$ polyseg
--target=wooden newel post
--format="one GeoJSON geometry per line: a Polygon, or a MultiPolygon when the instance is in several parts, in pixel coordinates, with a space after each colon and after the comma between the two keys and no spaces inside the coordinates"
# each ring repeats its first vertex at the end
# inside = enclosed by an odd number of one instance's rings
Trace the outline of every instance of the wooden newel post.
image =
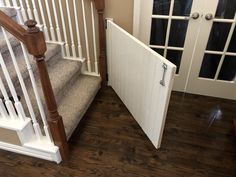
{"type": "Polygon", "coordinates": [[[36,27],[37,22],[33,20],[29,20],[25,23],[28,28],[27,31],[26,39],[27,37],[26,43],[25,43],[29,53],[33,55],[35,60],[36,60],[40,78],[41,83],[48,111],[48,115],[47,119],[48,123],[51,133],[55,145],[59,147],[62,158],[62,159],[66,159],[67,158],[69,153],[67,141],[63,123],[62,118],[59,114],[57,109],[57,105],[55,99],[48,72],[45,60],[46,45],[43,33],[40,31],[38,27],[36,27]]]}
{"type": "Polygon", "coordinates": [[[105,28],[105,22],[104,15],[105,5],[105,1],[103,0],[94,0],[96,9],[97,9],[99,21],[99,34],[100,52],[99,59],[100,73],[102,80],[103,85],[106,85],[107,83],[107,69],[106,52],[106,45],[105,28]]]}

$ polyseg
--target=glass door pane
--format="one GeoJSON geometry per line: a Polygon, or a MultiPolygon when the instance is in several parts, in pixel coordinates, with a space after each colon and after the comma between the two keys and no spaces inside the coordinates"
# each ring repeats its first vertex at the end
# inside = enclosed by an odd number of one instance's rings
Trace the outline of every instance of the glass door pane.
{"type": "Polygon", "coordinates": [[[165,51],[163,52],[159,53],[172,62],[177,65],[177,73],[178,73],[181,63],[182,54],[184,50],[185,39],[186,37],[189,21],[189,19],[185,17],[190,16],[193,0],[154,0],[153,11],[151,31],[150,43],[150,47],[155,48],[155,51],[165,51]]]}
{"type": "Polygon", "coordinates": [[[219,1],[216,13],[215,18],[230,19],[233,19],[235,14],[236,4],[236,0],[219,0],[219,1]]]}
{"type": "Polygon", "coordinates": [[[223,98],[232,99],[236,99],[236,46],[236,38],[235,34],[236,26],[236,0],[210,0],[205,2],[205,7],[202,19],[202,23],[200,27],[199,37],[195,46],[195,51],[193,54],[192,64],[190,69],[189,78],[187,82],[187,87],[186,91],[190,93],[223,98]]]}

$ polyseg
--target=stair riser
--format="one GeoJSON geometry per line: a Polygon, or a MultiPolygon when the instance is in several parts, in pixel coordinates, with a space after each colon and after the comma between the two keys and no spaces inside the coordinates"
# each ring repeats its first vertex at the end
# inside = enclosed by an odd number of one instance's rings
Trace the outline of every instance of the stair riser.
{"type": "Polygon", "coordinates": [[[54,89],[56,99],[57,103],[59,103],[65,94],[66,93],[68,92],[78,78],[81,73],[81,69],[79,67],[78,70],[72,75],[71,79],[66,82],[61,89],[54,89]]]}
{"type": "MultiPolygon", "coordinates": [[[[25,80],[29,79],[29,73],[27,69],[26,63],[23,54],[22,49],[20,45],[19,45],[14,48],[14,53],[16,57],[17,62],[21,72],[23,79],[25,80]]],[[[9,73],[10,73],[11,77],[12,80],[16,88],[20,86],[18,78],[16,73],[15,68],[12,61],[12,57],[10,55],[9,51],[5,51],[7,52],[4,52],[3,57],[9,73]]],[[[56,49],[55,50],[48,52],[47,56],[46,57],[46,61],[48,66],[52,66],[56,64],[61,57],[61,53],[60,50],[56,49]]],[[[30,57],[29,55],[29,61],[31,65],[31,67],[34,73],[36,72],[37,68],[36,63],[31,55],[30,57]]],[[[7,85],[3,75],[2,70],[0,70],[0,76],[1,76],[3,80],[5,85],[7,85]]],[[[1,96],[1,92],[0,94],[1,96]]]]}
{"type": "MultiPolygon", "coordinates": [[[[24,82],[27,88],[28,93],[31,100],[32,106],[35,111],[36,118],[39,114],[38,106],[37,104],[34,92],[32,86],[31,80],[30,79],[29,74],[27,70],[26,69],[23,75],[24,81],[24,82]]],[[[35,79],[37,83],[38,89],[38,91],[43,101],[43,94],[41,89],[40,80],[36,64],[32,64],[32,69],[34,73],[35,79]]],[[[23,91],[22,90],[18,79],[16,75],[14,78],[12,78],[17,94],[22,98],[25,98],[24,97],[23,91]]],[[[60,59],[61,55],[59,52],[57,55],[52,57],[52,58],[47,60],[47,65],[52,65],[53,63],[55,64],[60,59]]],[[[25,99],[22,99],[21,102],[25,111],[26,111],[26,115],[29,115],[28,109],[26,104],[25,99]]]]}
{"type": "MultiPolygon", "coordinates": [[[[54,92],[57,103],[63,98],[63,96],[69,89],[77,79],[79,77],[80,73],[80,67],[78,67],[78,69],[72,73],[71,74],[68,79],[68,80],[63,83],[63,85],[62,85],[57,88],[53,87],[54,92]]],[[[36,100],[31,83],[30,78],[28,78],[25,80],[25,84],[27,87],[27,89],[29,96],[31,99],[32,106],[35,113],[36,117],[40,117],[40,112],[39,114],[38,106],[36,100]]],[[[45,111],[47,110],[46,107],[44,98],[43,93],[41,89],[39,78],[37,72],[34,72],[37,74],[35,74],[37,82],[38,88],[39,88],[38,90],[43,103],[43,106],[45,111]]],[[[22,99],[21,102],[26,113],[26,115],[30,116],[29,115],[29,113],[27,105],[24,99],[22,99]]],[[[19,84],[17,88],[17,93],[23,98],[24,98],[23,94],[21,88],[19,84]]],[[[49,63],[51,64],[55,61],[53,61],[49,63]]],[[[39,118],[38,120],[40,121],[41,119],[39,118]]],[[[60,59],[61,58],[56,59],[56,60],[60,59]]],[[[58,58],[60,56],[59,54],[58,58]]],[[[57,57],[53,57],[55,58],[57,57]]]]}

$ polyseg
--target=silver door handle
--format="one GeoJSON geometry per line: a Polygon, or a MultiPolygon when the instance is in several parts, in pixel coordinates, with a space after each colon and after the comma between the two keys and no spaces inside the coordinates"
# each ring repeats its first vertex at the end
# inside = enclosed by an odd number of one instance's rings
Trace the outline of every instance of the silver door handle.
{"type": "Polygon", "coordinates": [[[209,13],[207,15],[206,13],[205,19],[208,20],[212,20],[213,18],[213,14],[209,13]]]}
{"type": "Polygon", "coordinates": [[[162,65],[163,69],[163,73],[162,80],[160,82],[161,85],[164,86],[165,86],[165,77],[167,69],[167,64],[163,63],[163,67],[162,65]]]}
{"type": "Polygon", "coordinates": [[[191,18],[195,20],[199,18],[200,16],[201,15],[197,12],[194,12],[191,16],[191,18]]]}

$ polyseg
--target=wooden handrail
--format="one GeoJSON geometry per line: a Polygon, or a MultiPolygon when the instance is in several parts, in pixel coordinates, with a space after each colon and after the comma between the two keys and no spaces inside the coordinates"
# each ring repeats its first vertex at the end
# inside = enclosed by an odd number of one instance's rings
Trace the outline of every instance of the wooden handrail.
{"type": "MultiPolygon", "coordinates": [[[[28,50],[29,54],[36,56],[40,56],[41,54],[46,52],[46,50],[47,50],[43,32],[40,31],[36,33],[34,33],[35,28],[30,28],[30,30],[27,30],[23,28],[23,27],[13,20],[3,12],[0,9],[0,25],[6,30],[14,36],[23,43],[24,43],[26,47],[28,50]],[[35,42],[36,40],[37,42],[37,43],[35,42]]],[[[33,21],[29,21],[28,26],[33,25],[32,27],[35,25],[33,21]]]]}
{"type": "Polygon", "coordinates": [[[60,153],[63,159],[67,159],[69,153],[67,140],[63,123],[62,118],[59,114],[57,109],[57,105],[48,73],[45,60],[45,53],[47,49],[45,40],[43,32],[41,32],[37,26],[37,22],[33,20],[28,20],[25,24],[28,28],[27,30],[13,20],[1,11],[0,12],[0,25],[6,29],[10,33],[18,39],[23,43],[24,43],[27,49],[29,54],[33,55],[35,60],[36,60],[40,78],[41,84],[45,99],[48,112],[47,120],[51,133],[54,144],[58,146],[60,150],[60,153]]]}
{"type": "Polygon", "coordinates": [[[23,27],[13,20],[7,15],[2,11],[0,9],[0,22],[1,26],[5,29],[10,33],[12,34],[18,39],[22,42],[25,43],[25,36],[27,32],[23,27]]]}
{"type": "Polygon", "coordinates": [[[103,85],[106,85],[107,83],[107,69],[106,52],[106,46],[105,29],[105,21],[104,17],[105,5],[105,0],[94,0],[96,9],[98,14],[99,26],[99,40],[100,48],[99,63],[100,73],[102,80],[103,85]]]}

